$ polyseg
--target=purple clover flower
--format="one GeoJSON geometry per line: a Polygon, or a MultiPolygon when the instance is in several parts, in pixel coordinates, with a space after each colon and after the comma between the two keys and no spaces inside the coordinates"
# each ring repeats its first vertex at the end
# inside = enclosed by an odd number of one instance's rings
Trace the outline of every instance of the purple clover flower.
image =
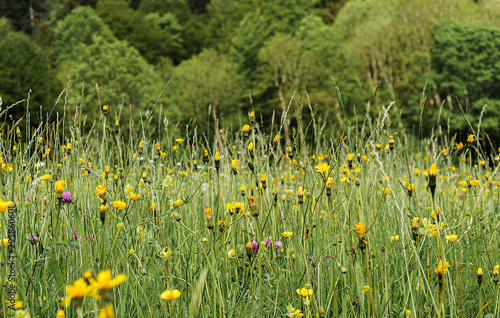
{"type": "Polygon", "coordinates": [[[32,237],[31,235],[28,239],[31,244],[34,245],[40,240],[39,237],[38,237],[34,235],[32,237]]]}
{"type": "Polygon", "coordinates": [[[278,249],[282,247],[282,242],[280,241],[276,241],[274,245],[275,248],[278,249]]]}
{"type": "Polygon", "coordinates": [[[74,239],[77,240],[78,238],[78,236],[77,231],[74,231],[73,236],[74,234],[74,239]]]}
{"type": "Polygon", "coordinates": [[[273,243],[272,238],[273,237],[269,236],[267,237],[266,237],[265,241],[265,245],[266,249],[270,249],[268,248],[272,247],[273,243]]]}
{"type": "Polygon", "coordinates": [[[252,241],[252,249],[255,254],[257,254],[258,249],[259,245],[256,241],[252,241]]]}
{"type": "Polygon", "coordinates": [[[65,191],[62,193],[62,197],[61,202],[64,203],[71,203],[73,198],[71,193],[69,191],[65,191]]]}
{"type": "Polygon", "coordinates": [[[91,242],[94,242],[96,238],[93,233],[93,232],[90,234],[90,238],[91,242]]]}

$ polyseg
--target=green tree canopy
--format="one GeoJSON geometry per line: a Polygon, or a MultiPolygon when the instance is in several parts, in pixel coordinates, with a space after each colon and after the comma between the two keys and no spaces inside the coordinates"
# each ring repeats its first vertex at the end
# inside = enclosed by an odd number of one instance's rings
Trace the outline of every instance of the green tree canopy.
{"type": "Polygon", "coordinates": [[[70,60],[82,56],[74,49],[81,44],[86,46],[94,44],[95,36],[98,36],[109,43],[117,40],[113,33],[109,28],[95,12],[91,7],[79,7],[71,11],[71,12],[66,18],[58,23],[54,31],[55,33],[55,40],[53,48],[57,62],[64,60],[70,60]]]}
{"type": "MultiPolygon", "coordinates": [[[[58,88],[48,62],[43,52],[30,38],[23,34],[15,32],[11,32],[0,43],[0,92],[4,105],[10,105],[21,99],[28,97],[29,90],[31,90],[30,103],[31,119],[32,123],[37,124],[39,116],[35,116],[35,114],[42,115],[42,119],[45,114],[39,114],[41,105],[44,113],[52,109],[57,94],[58,88]]],[[[10,110],[10,113],[18,119],[25,114],[26,108],[26,104],[22,103],[10,110]]]]}
{"type": "Polygon", "coordinates": [[[81,83],[85,82],[85,89],[83,110],[87,109],[92,123],[93,115],[98,114],[99,104],[107,104],[116,110],[121,103],[125,106],[119,119],[117,113],[113,114],[117,119],[138,122],[141,112],[144,114],[151,110],[163,84],[159,75],[144,59],[137,50],[124,41],[117,40],[110,32],[99,17],[89,8],[84,9],[90,25],[85,25],[81,19],[81,8],[77,8],[59,24],[56,30],[56,38],[79,38],[80,30],[73,25],[74,22],[84,30],[91,30],[94,26],[105,35],[95,34],[85,41],[75,43],[69,48],[64,41],[58,41],[54,48],[56,52],[64,52],[64,54],[58,57],[61,82],[66,82],[69,75],[73,82],[68,104],[73,107],[80,104],[82,87],[81,83]],[[99,88],[99,96],[97,96],[96,83],[99,88]]]}
{"type": "Polygon", "coordinates": [[[174,111],[170,116],[175,120],[179,120],[185,123],[191,121],[192,124],[203,127],[210,123],[214,123],[214,114],[224,122],[228,124],[237,124],[239,118],[242,113],[238,105],[241,92],[241,88],[240,78],[236,70],[236,66],[230,61],[226,55],[219,54],[214,50],[207,50],[194,57],[181,63],[176,69],[176,78],[168,89],[168,94],[171,95],[171,106],[168,108],[174,111]],[[211,104],[212,113],[208,113],[208,109],[211,104]]]}
{"type": "Polygon", "coordinates": [[[452,20],[445,20],[437,24],[432,35],[433,43],[431,49],[431,54],[435,80],[438,86],[441,99],[449,101],[445,112],[450,115],[450,124],[453,131],[469,130],[467,121],[463,119],[462,110],[475,129],[476,129],[483,106],[487,105],[484,115],[482,128],[491,134],[492,139],[500,140],[500,134],[497,125],[500,114],[500,29],[477,22],[460,22],[452,20]],[[457,104],[463,105],[461,110],[457,104]]]}
{"type": "Polygon", "coordinates": [[[158,62],[161,57],[168,57],[176,62],[180,62],[182,48],[182,44],[179,40],[178,31],[167,27],[163,27],[146,18],[145,14],[130,8],[125,0],[100,0],[97,5],[96,12],[111,29],[117,38],[121,40],[125,40],[131,45],[135,47],[147,61],[154,64],[158,62]]]}

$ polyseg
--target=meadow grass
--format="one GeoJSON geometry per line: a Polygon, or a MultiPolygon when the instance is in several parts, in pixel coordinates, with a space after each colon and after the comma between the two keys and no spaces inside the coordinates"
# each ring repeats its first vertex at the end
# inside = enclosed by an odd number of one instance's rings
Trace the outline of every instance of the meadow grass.
{"type": "MultiPolygon", "coordinates": [[[[90,132],[81,133],[85,118],[77,111],[71,119],[31,130],[20,127],[14,122],[1,125],[1,198],[3,246],[2,253],[2,304],[7,302],[9,286],[15,284],[17,317],[245,317],[499,317],[498,276],[499,253],[498,220],[499,193],[498,158],[485,156],[476,137],[458,141],[441,134],[418,142],[402,129],[389,126],[386,112],[360,129],[349,129],[337,137],[325,136],[313,117],[303,140],[292,137],[289,145],[279,138],[281,126],[263,127],[252,114],[242,128],[223,130],[216,126],[213,142],[189,129],[182,134],[162,120],[153,128],[144,123],[141,135],[131,135],[126,123],[115,122],[116,111],[106,107],[90,132]],[[8,281],[8,210],[15,210],[17,227],[15,282],[8,281]],[[150,130],[155,128],[159,137],[153,141],[150,130]]],[[[0,316],[7,317],[15,312],[5,306],[0,316]]]]}

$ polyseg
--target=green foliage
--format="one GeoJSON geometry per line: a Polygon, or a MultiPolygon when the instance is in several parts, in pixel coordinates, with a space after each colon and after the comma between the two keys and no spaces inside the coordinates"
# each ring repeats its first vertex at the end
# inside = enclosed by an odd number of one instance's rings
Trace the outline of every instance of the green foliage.
{"type": "MultiPolygon", "coordinates": [[[[160,77],[144,59],[137,50],[124,41],[118,41],[91,8],[83,8],[88,24],[84,23],[82,9],[78,8],[59,24],[56,30],[56,38],[78,38],[79,30],[89,30],[95,27],[101,30],[101,34],[91,35],[90,39],[85,37],[85,31],[81,39],[87,39],[77,43],[73,43],[71,47],[66,47],[67,43],[60,41],[56,42],[55,52],[65,52],[57,57],[60,64],[61,83],[66,81],[69,75],[74,83],[69,99],[70,105],[79,105],[81,97],[81,83],[86,83],[86,93],[83,101],[84,109],[89,116],[90,125],[100,105],[108,104],[117,109],[120,104],[125,104],[120,116],[116,113],[116,119],[139,123],[140,115],[150,111],[161,89],[162,84],[160,77]],[[99,88],[99,95],[97,97],[96,84],[99,88]],[[88,107],[95,110],[90,111],[88,107]]],[[[136,128],[140,130],[139,124],[136,128]]]]}
{"type": "Polygon", "coordinates": [[[11,30],[12,28],[9,19],[4,17],[0,17],[0,41],[4,39],[6,36],[11,30]]]}
{"type": "Polygon", "coordinates": [[[169,13],[174,15],[177,19],[182,24],[186,23],[191,17],[191,12],[188,6],[186,1],[182,0],[142,0],[137,10],[146,14],[151,13],[158,13],[159,15],[163,15],[169,13]]]}
{"type": "Polygon", "coordinates": [[[310,15],[304,18],[301,22],[296,33],[298,38],[303,42],[307,50],[306,57],[310,65],[310,70],[307,74],[306,81],[307,85],[306,89],[309,93],[312,103],[320,114],[324,115],[333,113],[330,119],[336,123],[340,118],[340,122],[353,120],[354,114],[352,105],[355,105],[358,109],[357,113],[362,116],[364,115],[361,110],[366,101],[363,91],[359,86],[359,81],[352,69],[360,68],[360,61],[354,56],[351,53],[348,46],[342,44],[341,37],[334,26],[326,25],[318,16],[310,15]],[[348,107],[342,108],[336,92],[335,83],[337,84],[342,93],[342,103],[348,107]],[[344,67],[347,65],[351,66],[348,68],[344,67]],[[334,84],[332,77],[336,80],[334,84]]]}
{"type": "Polygon", "coordinates": [[[166,56],[178,63],[181,57],[182,45],[178,35],[179,30],[170,28],[169,25],[179,27],[175,20],[171,15],[162,21],[147,19],[145,14],[135,11],[127,5],[126,0],[100,0],[95,11],[111,29],[117,38],[121,40],[126,40],[130,45],[134,46],[149,63],[157,63],[161,57],[166,56]]]}
{"type": "Polygon", "coordinates": [[[97,36],[108,42],[116,41],[116,39],[112,32],[109,28],[95,12],[91,7],[78,7],[72,11],[66,18],[58,23],[54,31],[55,33],[55,40],[53,49],[56,56],[56,61],[71,60],[80,56],[81,56],[75,48],[81,45],[87,46],[95,44],[95,36],[97,36]]]}
{"type": "MultiPolygon", "coordinates": [[[[43,52],[30,38],[23,34],[15,32],[10,32],[0,43],[0,94],[4,104],[9,106],[17,101],[28,97],[29,90],[31,90],[31,96],[29,100],[31,115],[31,122],[36,125],[40,117],[45,120],[44,115],[51,110],[54,103],[58,88],[51,70],[43,52]],[[40,114],[40,107],[42,107],[44,114],[40,114]]],[[[22,103],[11,109],[8,113],[13,115],[16,120],[22,116],[26,115],[26,104],[22,103]]]]}
{"type": "Polygon", "coordinates": [[[500,28],[488,27],[484,23],[475,22],[463,23],[451,20],[438,23],[433,34],[433,45],[431,49],[433,69],[436,73],[436,81],[440,83],[440,93],[444,96],[449,95],[458,97],[465,105],[465,98],[474,101],[481,97],[491,98],[500,98],[500,28]]]}
{"type": "Polygon", "coordinates": [[[240,23],[238,31],[233,40],[231,51],[233,57],[238,64],[240,69],[250,81],[254,75],[255,66],[258,60],[258,53],[268,39],[276,33],[293,34],[302,19],[312,8],[312,2],[305,0],[299,0],[287,1],[281,0],[277,1],[266,2],[256,1],[259,5],[255,11],[248,13],[240,23]]]}
{"type": "MultiPolygon", "coordinates": [[[[451,99],[452,103],[460,103],[468,118],[475,128],[479,122],[479,115],[484,105],[488,104],[486,109],[483,128],[487,129],[492,138],[500,141],[500,135],[498,130],[489,118],[498,118],[500,111],[500,29],[493,27],[487,27],[484,23],[472,22],[464,23],[447,19],[437,24],[433,33],[433,44],[431,48],[432,64],[441,99],[451,99]]],[[[446,112],[451,114],[450,124],[452,131],[458,131],[469,130],[467,121],[463,120],[460,108],[456,106],[446,112]]]]}
{"type": "Polygon", "coordinates": [[[192,126],[206,127],[214,123],[214,114],[219,118],[223,119],[227,125],[239,124],[240,115],[243,115],[238,105],[241,92],[241,80],[236,71],[236,65],[230,61],[226,55],[220,54],[213,50],[207,50],[189,60],[183,62],[175,69],[176,77],[168,89],[171,96],[170,106],[169,111],[174,120],[178,120],[184,123],[191,122],[192,126]],[[210,105],[212,112],[208,113],[210,105]]]}

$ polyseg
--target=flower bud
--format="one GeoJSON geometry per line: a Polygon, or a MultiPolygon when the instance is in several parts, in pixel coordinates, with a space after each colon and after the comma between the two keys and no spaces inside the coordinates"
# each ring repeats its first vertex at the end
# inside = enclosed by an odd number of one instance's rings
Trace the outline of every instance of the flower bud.
{"type": "Polygon", "coordinates": [[[318,309],[318,313],[320,318],[324,318],[326,315],[326,314],[325,310],[323,306],[320,306],[318,309]]]}
{"type": "Polygon", "coordinates": [[[175,220],[175,221],[179,222],[181,219],[181,217],[179,213],[178,212],[174,212],[173,211],[172,216],[175,220]]]}
{"type": "Polygon", "coordinates": [[[212,230],[215,226],[213,219],[214,218],[210,215],[211,216],[207,216],[206,224],[207,228],[207,229],[212,230]]]}

